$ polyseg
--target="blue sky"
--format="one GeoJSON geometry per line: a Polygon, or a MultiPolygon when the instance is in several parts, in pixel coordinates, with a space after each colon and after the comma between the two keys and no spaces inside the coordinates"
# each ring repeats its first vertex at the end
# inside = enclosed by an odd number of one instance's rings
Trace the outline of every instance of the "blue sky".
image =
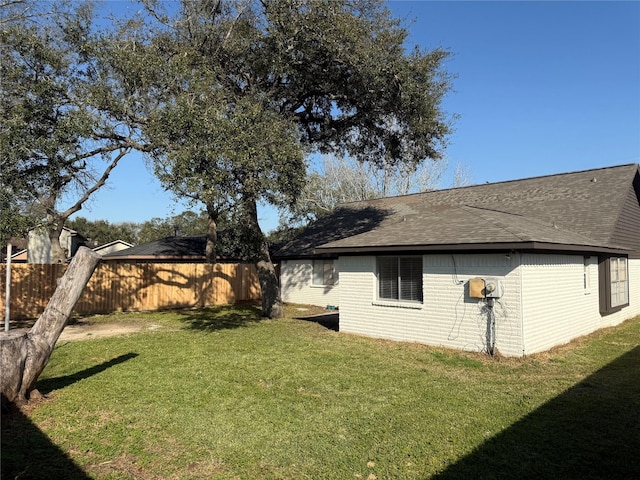
{"type": "MultiPolygon", "coordinates": [[[[640,2],[516,1],[485,2],[479,1],[398,1],[387,4],[396,16],[406,19],[410,34],[407,46],[417,45],[425,49],[442,47],[453,53],[445,68],[454,75],[453,90],[444,101],[444,110],[458,115],[446,154],[450,165],[461,164],[468,170],[473,184],[507,180],[630,163],[640,163],[640,2]]],[[[175,205],[170,194],[164,192],[137,154],[124,159],[114,171],[107,188],[99,192],[86,207],[77,214],[93,220],[104,219],[112,223],[127,221],[141,222],[156,217],[165,217],[182,212],[184,207],[175,205]]],[[[278,226],[278,213],[271,209],[261,209],[260,220],[263,230],[268,231],[278,226]]],[[[122,2],[111,1],[109,5],[123,8],[122,2]]],[[[443,179],[444,188],[451,177],[443,179]]]]}

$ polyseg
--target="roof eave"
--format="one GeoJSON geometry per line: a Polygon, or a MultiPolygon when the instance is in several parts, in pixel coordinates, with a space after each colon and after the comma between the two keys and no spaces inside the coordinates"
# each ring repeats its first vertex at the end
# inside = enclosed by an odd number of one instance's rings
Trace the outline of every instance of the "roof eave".
{"type": "Polygon", "coordinates": [[[557,244],[553,243],[530,241],[532,242],[507,242],[503,243],[461,244],[396,245],[376,246],[358,246],[348,247],[344,246],[328,247],[319,246],[313,252],[319,254],[350,255],[358,255],[376,253],[409,252],[428,252],[432,253],[447,252],[470,252],[513,251],[542,251],[588,253],[604,253],[628,255],[633,253],[630,249],[615,247],[588,245],[557,244]]]}

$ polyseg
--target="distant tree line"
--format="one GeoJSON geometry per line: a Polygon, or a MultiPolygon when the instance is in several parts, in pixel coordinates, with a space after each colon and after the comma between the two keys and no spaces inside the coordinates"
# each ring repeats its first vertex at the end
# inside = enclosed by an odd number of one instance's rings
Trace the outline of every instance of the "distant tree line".
{"type": "MultiPolygon", "coordinates": [[[[87,239],[87,246],[94,247],[118,240],[122,240],[135,245],[147,243],[167,237],[178,236],[190,236],[206,234],[208,226],[208,216],[205,211],[195,212],[188,210],[179,214],[165,218],[156,217],[140,223],[128,222],[112,223],[106,220],[98,220],[92,221],[80,216],[68,221],[66,225],[87,239]]],[[[225,215],[221,217],[217,253],[221,256],[233,257],[241,260],[250,261],[250,254],[241,241],[241,227],[234,223],[233,219],[225,215]]]]}
{"type": "Polygon", "coordinates": [[[67,226],[86,238],[92,247],[102,245],[119,239],[135,245],[146,243],[166,237],[177,235],[184,236],[206,233],[207,219],[206,215],[195,213],[191,211],[187,211],[180,214],[166,218],[154,218],[140,223],[132,222],[111,223],[106,220],[100,220],[92,221],[80,216],[67,222],[67,226]]]}

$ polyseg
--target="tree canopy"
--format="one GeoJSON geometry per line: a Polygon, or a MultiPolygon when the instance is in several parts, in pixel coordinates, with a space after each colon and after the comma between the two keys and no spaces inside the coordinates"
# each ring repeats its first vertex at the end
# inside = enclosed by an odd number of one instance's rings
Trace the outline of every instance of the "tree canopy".
{"type": "MultiPolygon", "coordinates": [[[[305,175],[305,156],[311,152],[343,154],[379,165],[416,165],[425,160],[441,159],[452,120],[441,110],[441,102],[450,87],[450,77],[443,67],[447,51],[404,50],[407,31],[380,0],[352,0],[222,1],[198,0],[181,2],[178,8],[168,10],[163,2],[147,1],[140,17],[124,22],[110,40],[113,70],[138,98],[146,117],[140,128],[154,148],[149,152],[162,183],[177,195],[204,203],[210,218],[210,237],[215,239],[217,217],[226,210],[243,217],[247,242],[254,246],[254,258],[260,271],[264,270],[263,295],[276,280],[257,219],[257,202],[267,202],[278,206],[291,205],[302,191],[305,175]]],[[[279,294],[276,287],[268,303],[275,305],[279,294]]]]}
{"type": "Polygon", "coordinates": [[[139,223],[134,222],[112,223],[107,220],[101,220],[91,221],[81,216],[72,219],[68,222],[68,226],[77,231],[91,242],[92,247],[118,240],[122,240],[134,244],[141,244],[157,240],[166,237],[177,235],[181,236],[198,235],[205,233],[207,229],[207,216],[205,211],[197,213],[189,210],[166,218],[155,218],[139,223]]]}
{"type": "MultiPolygon", "coordinates": [[[[120,160],[133,148],[144,150],[144,146],[135,135],[134,121],[121,113],[128,103],[124,98],[106,97],[103,92],[113,90],[114,85],[101,68],[99,38],[93,34],[92,25],[93,14],[89,4],[55,3],[48,11],[39,11],[35,2],[11,2],[0,9],[3,27],[0,36],[4,52],[0,60],[0,90],[3,100],[0,110],[0,185],[9,186],[12,192],[20,192],[21,201],[37,207],[38,220],[49,232],[54,258],[60,262],[66,259],[57,239],[69,216],[81,209],[84,202],[103,185],[120,160]],[[71,204],[62,208],[63,199],[71,204]]],[[[9,207],[15,219],[15,201],[9,207]]]]}
{"type": "Polygon", "coordinates": [[[12,179],[12,187],[23,189],[45,209],[47,224],[61,228],[65,220],[80,209],[90,194],[104,184],[110,172],[131,148],[145,152],[163,185],[177,195],[204,205],[208,216],[208,257],[214,259],[219,219],[235,219],[248,256],[257,264],[263,292],[263,310],[267,316],[278,316],[279,292],[275,273],[258,220],[257,206],[261,201],[280,207],[294,205],[304,186],[308,155],[314,152],[341,155],[380,167],[414,170],[421,162],[441,160],[452,120],[441,108],[442,100],[450,88],[451,77],[444,68],[446,50],[406,50],[407,30],[379,0],[184,0],[179,3],[145,0],[139,14],[96,30],[88,4],[63,4],[58,13],[36,22],[22,15],[4,18],[2,36],[7,54],[1,59],[3,104],[0,137],[3,159],[2,183],[12,179]],[[76,187],[80,198],[63,212],[57,210],[62,195],[68,195],[76,187]],[[99,159],[107,166],[97,169],[99,159]]]}

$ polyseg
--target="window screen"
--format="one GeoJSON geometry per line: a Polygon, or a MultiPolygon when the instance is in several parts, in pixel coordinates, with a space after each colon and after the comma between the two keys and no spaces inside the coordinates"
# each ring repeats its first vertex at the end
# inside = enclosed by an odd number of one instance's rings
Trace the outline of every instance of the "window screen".
{"type": "Polygon", "coordinates": [[[422,293],[422,257],[378,257],[378,297],[381,299],[411,301],[422,302],[423,298],[422,293]]]}
{"type": "Polygon", "coordinates": [[[628,261],[626,257],[608,256],[602,256],[599,260],[599,287],[600,309],[601,314],[606,315],[620,310],[629,304],[629,289],[628,266],[628,261]]]}
{"type": "Polygon", "coordinates": [[[313,260],[313,285],[334,285],[336,282],[336,272],[334,260],[313,260]]]}
{"type": "Polygon", "coordinates": [[[623,257],[614,257],[610,259],[611,308],[629,304],[628,294],[627,263],[627,259],[623,257]]]}

